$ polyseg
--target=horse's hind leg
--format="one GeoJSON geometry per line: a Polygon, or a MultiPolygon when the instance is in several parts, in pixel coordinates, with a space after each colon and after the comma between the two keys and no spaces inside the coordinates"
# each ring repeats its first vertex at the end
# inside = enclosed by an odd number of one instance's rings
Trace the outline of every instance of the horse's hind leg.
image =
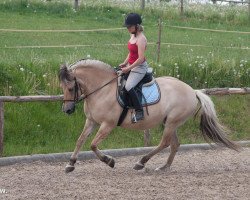
{"type": "Polygon", "coordinates": [[[176,131],[175,132],[172,136],[170,144],[170,154],[166,163],[166,164],[161,167],[160,167],[156,169],[157,171],[160,170],[166,170],[170,169],[170,167],[172,163],[180,145],[180,143],[179,143],[176,131]]]}
{"type": "Polygon", "coordinates": [[[138,162],[136,164],[133,169],[138,170],[139,170],[143,169],[147,161],[151,158],[156,154],[162,150],[170,145],[170,142],[172,137],[175,133],[176,127],[175,123],[171,123],[171,124],[168,123],[165,127],[162,138],[160,143],[154,150],[150,152],[146,155],[138,162]]]}

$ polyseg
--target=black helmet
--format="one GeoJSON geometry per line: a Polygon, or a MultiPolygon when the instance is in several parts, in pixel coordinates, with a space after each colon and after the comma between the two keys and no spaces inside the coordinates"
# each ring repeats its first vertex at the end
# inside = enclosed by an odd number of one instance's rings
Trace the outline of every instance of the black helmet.
{"type": "Polygon", "coordinates": [[[142,23],[142,20],[140,15],[136,13],[131,13],[127,15],[125,21],[124,26],[128,27],[128,26],[140,24],[142,23]]]}

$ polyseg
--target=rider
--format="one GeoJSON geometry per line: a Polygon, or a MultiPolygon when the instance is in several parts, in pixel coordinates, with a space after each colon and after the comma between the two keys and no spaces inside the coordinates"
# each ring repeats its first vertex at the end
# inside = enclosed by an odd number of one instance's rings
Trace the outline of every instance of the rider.
{"type": "Polygon", "coordinates": [[[142,20],[140,15],[136,13],[131,13],[126,16],[124,27],[127,27],[128,31],[130,34],[130,39],[128,42],[128,48],[129,52],[124,62],[118,66],[122,67],[121,68],[123,73],[129,73],[126,83],[125,88],[128,93],[136,112],[133,118],[132,117],[132,122],[135,123],[140,120],[144,119],[144,115],[142,106],[137,94],[134,89],[137,84],[142,80],[145,75],[147,71],[148,65],[144,54],[146,49],[147,44],[147,40],[143,32],[143,27],[141,26],[142,20]]]}

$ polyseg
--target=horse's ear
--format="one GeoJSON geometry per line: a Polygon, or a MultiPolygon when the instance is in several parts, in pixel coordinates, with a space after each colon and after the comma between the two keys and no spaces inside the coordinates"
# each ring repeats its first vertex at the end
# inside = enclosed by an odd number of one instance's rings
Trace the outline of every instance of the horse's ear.
{"type": "Polygon", "coordinates": [[[59,73],[58,76],[60,81],[63,82],[67,81],[71,81],[72,79],[70,72],[68,69],[67,65],[66,64],[62,64],[60,67],[59,73]]]}

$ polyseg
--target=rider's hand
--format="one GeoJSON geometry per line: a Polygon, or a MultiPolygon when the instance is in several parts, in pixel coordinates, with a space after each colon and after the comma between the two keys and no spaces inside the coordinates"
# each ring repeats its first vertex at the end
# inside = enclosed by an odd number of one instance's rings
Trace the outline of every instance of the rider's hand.
{"type": "Polygon", "coordinates": [[[123,71],[121,72],[126,73],[130,71],[130,68],[128,67],[124,67],[120,69],[123,71]]]}
{"type": "Polygon", "coordinates": [[[122,63],[118,66],[121,68],[127,67],[126,66],[126,64],[124,63],[122,63]]]}

